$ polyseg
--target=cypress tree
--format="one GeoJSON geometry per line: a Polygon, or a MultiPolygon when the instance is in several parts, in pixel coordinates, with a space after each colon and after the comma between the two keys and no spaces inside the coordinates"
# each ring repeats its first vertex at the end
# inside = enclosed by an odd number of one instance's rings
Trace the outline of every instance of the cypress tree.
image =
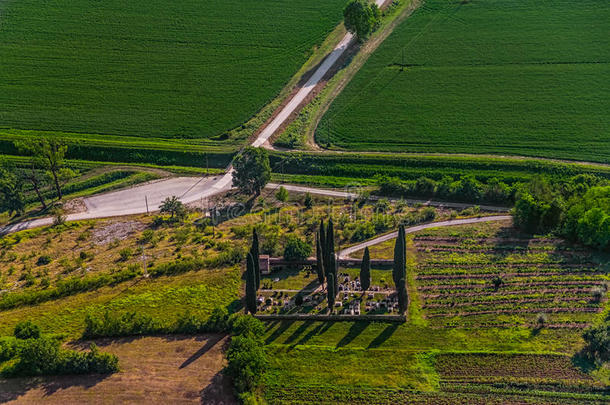
{"type": "Polygon", "coordinates": [[[318,281],[321,285],[324,284],[325,278],[325,273],[323,263],[323,255],[321,243],[321,238],[319,233],[317,234],[316,235],[316,259],[317,273],[318,281]]]}
{"type": "Polygon", "coordinates": [[[257,291],[260,287],[261,274],[260,269],[260,263],[259,258],[260,260],[259,241],[258,234],[256,230],[257,229],[253,229],[253,236],[252,245],[250,251],[252,255],[254,263],[254,267],[256,284],[257,291]]]}
{"type": "Polygon", "coordinates": [[[329,310],[329,314],[332,314],[335,303],[336,290],[335,289],[335,278],[333,273],[328,273],[327,276],[327,297],[329,310]]]}
{"type": "Polygon", "coordinates": [[[394,251],[393,278],[394,283],[397,289],[398,288],[400,280],[401,279],[406,277],[406,245],[404,227],[401,225],[399,228],[398,235],[396,239],[394,251]]]}
{"type": "Polygon", "coordinates": [[[364,292],[369,289],[371,281],[370,268],[370,254],[369,249],[367,246],[365,250],[361,265],[360,278],[361,287],[364,292]]]}
{"type": "Polygon", "coordinates": [[[249,313],[254,314],[256,313],[257,306],[256,299],[257,299],[256,292],[256,282],[254,262],[251,252],[247,254],[246,273],[246,308],[249,313]]]}
{"type": "Polygon", "coordinates": [[[327,262],[325,266],[325,270],[327,274],[332,273],[333,275],[335,294],[338,289],[337,265],[336,260],[334,240],[334,228],[333,223],[331,217],[328,224],[326,240],[327,246],[327,262]]]}
{"type": "Polygon", "coordinates": [[[398,293],[398,298],[399,308],[400,312],[404,314],[407,310],[408,306],[408,295],[406,289],[406,283],[404,278],[403,278],[399,280],[397,291],[398,293]]]}
{"type": "Polygon", "coordinates": [[[325,228],[323,219],[320,219],[319,234],[321,250],[321,254],[324,266],[325,264],[326,266],[326,247],[327,249],[326,242],[326,230],[325,228]]]}

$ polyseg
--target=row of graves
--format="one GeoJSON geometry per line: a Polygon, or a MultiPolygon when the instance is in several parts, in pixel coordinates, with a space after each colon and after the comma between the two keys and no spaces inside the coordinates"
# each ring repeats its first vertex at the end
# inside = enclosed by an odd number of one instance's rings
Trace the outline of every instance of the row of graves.
{"type": "MultiPolygon", "coordinates": [[[[334,313],[345,315],[359,315],[364,314],[373,315],[398,314],[398,297],[394,289],[388,286],[371,285],[367,291],[362,290],[359,277],[351,277],[349,273],[341,272],[339,276],[338,294],[334,306],[334,313]]],[[[265,279],[257,297],[257,314],[328,314],[327,296],[324,286],[318,286],[312,290],[303,289],[299,290],[278,288],[273,287],[281,282],[281,277],[274,277],[265,279]]],[[[312,278],[308,269],[303,269],[292,277],[307,280],[312,278]]]]}

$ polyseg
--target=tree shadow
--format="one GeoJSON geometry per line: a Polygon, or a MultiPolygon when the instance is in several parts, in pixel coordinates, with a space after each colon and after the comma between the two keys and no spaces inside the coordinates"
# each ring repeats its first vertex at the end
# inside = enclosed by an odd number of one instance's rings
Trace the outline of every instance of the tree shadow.
{"type": "Polygon", "coordinates": [[[282,322],[281,320],[279,327],[266,339],[265,344],[269,344],[273,342],[274,341],[286,331],[294,322],[295,321],[289,320],[283,320],[282,322]]]}
{"type": "Polygon", "coordinates": [[[369,326],[370,322],[368,321],[355,321],[351,326],[347,334],[337,343],[336,347],[341,347],[345,346],[350,343],[358,336],[369,326]]]}
{"type": "Polygon", "coordinates": [[[311,330],[297,342],[297,345],[301,345],[306,343],[307,342],[313,337],[326,331],[330,327],[332,323],[330,322],[320,322],[320,324],[311,330]]]}
{"type": "Polygon", "coordinates": [[[0,378],[0,403],[17,400],[29,391],[36,389],[41,389],[45,397],[50,396],[59,391],[75,387],[80,387],[86,389],[90,389],[102,381],[111,376],[111,374],[104,375],[100,374],[92,374],[88,375],[74,375],[54,376],[38,377],[0,378]]]}
{"type": "Polygon", "coordinates": [[[374,339],[370,343],[367,348],[369,349],[376,348],[380,347],[384,342],[392,336],[399,326],[399,323],[391,323],[374,339]]]}
{"type": "Polygon", "coordinates": [[[212,405],[221,404],[225,405],[230,404],[236,404],[238,403],[235,398],[233,392],[233,388],[229,378],[221,371],[215,374],[208,385],[200,391],[200,404],[212,405]]]}
{"type": "Polygon", "coordinates": [[[201,348],[193,354],[180,365],[179,369],[182,369],[188,366],[201,357],[215,346],[219,342],[223,339],[224,335],[218,335],[209,337],[207,341],[202,348],[201,348]]]}
{"type": "Polygon", "coordinates": [[[304,322],[286,339],[285,344],[289,344],[293,342],[295,340],[304,332],[315,322],[311,320],[309,320],[304,322]]]}

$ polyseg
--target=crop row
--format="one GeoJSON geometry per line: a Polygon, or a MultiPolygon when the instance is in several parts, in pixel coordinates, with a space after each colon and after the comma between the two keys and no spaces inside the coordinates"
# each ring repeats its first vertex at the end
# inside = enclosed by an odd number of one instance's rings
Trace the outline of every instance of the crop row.
{"type": "Polygon", "coordinates": [[[546,307],[542,308],[538,307],[534,308],[520,308],[498,309],[491,310],[469,311],[444,312],[436,313],[426,313],[425,318],[443,317],[457,317],[472,316],[494,314],[517,314],[538,313],[542,312],[549,313],[571,313],[575,312],[590,313],[598,313],[603,311],[603,308],[597,307],[546,307]]]}

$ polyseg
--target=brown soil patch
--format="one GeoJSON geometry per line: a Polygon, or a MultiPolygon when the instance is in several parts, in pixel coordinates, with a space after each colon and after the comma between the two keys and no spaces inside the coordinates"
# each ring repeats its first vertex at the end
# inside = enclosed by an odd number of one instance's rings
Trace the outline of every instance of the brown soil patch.
{"type": "Polygon", "coordinates": [[[63,209],[66,214],[70,214],[86,212],[87,208],[84,202],[84,198],[75,198],[64,203],[63,205],[63,209]]]}
{"type": "Polygon", "coordinates": [[[94,375],[86,376],[69,376],[0,380],[0,402],[20,404],[78,404],[87,403],[100,404],[147,403],[180,404],[185,403],[230,404],[235,403],[230,382],[220,373],[224,365],[223,347],[227,338],[221,335],[207,335],[195,337],[174,336],[135,338],[96,341],[102,350],[116,354],[119,358],[121,370],[118,374],[107,376],[94,375]]]}
{"type": "Polygon", "coordinates": [[[93,242],[97,245],[105,245],[116,240],[121,240],[136,232],[143,230],[147,226],[143,223],[138,221],[126,221],[124,222],[112,222],[100,228],[96,228],[93,233],[93,242]]]}

